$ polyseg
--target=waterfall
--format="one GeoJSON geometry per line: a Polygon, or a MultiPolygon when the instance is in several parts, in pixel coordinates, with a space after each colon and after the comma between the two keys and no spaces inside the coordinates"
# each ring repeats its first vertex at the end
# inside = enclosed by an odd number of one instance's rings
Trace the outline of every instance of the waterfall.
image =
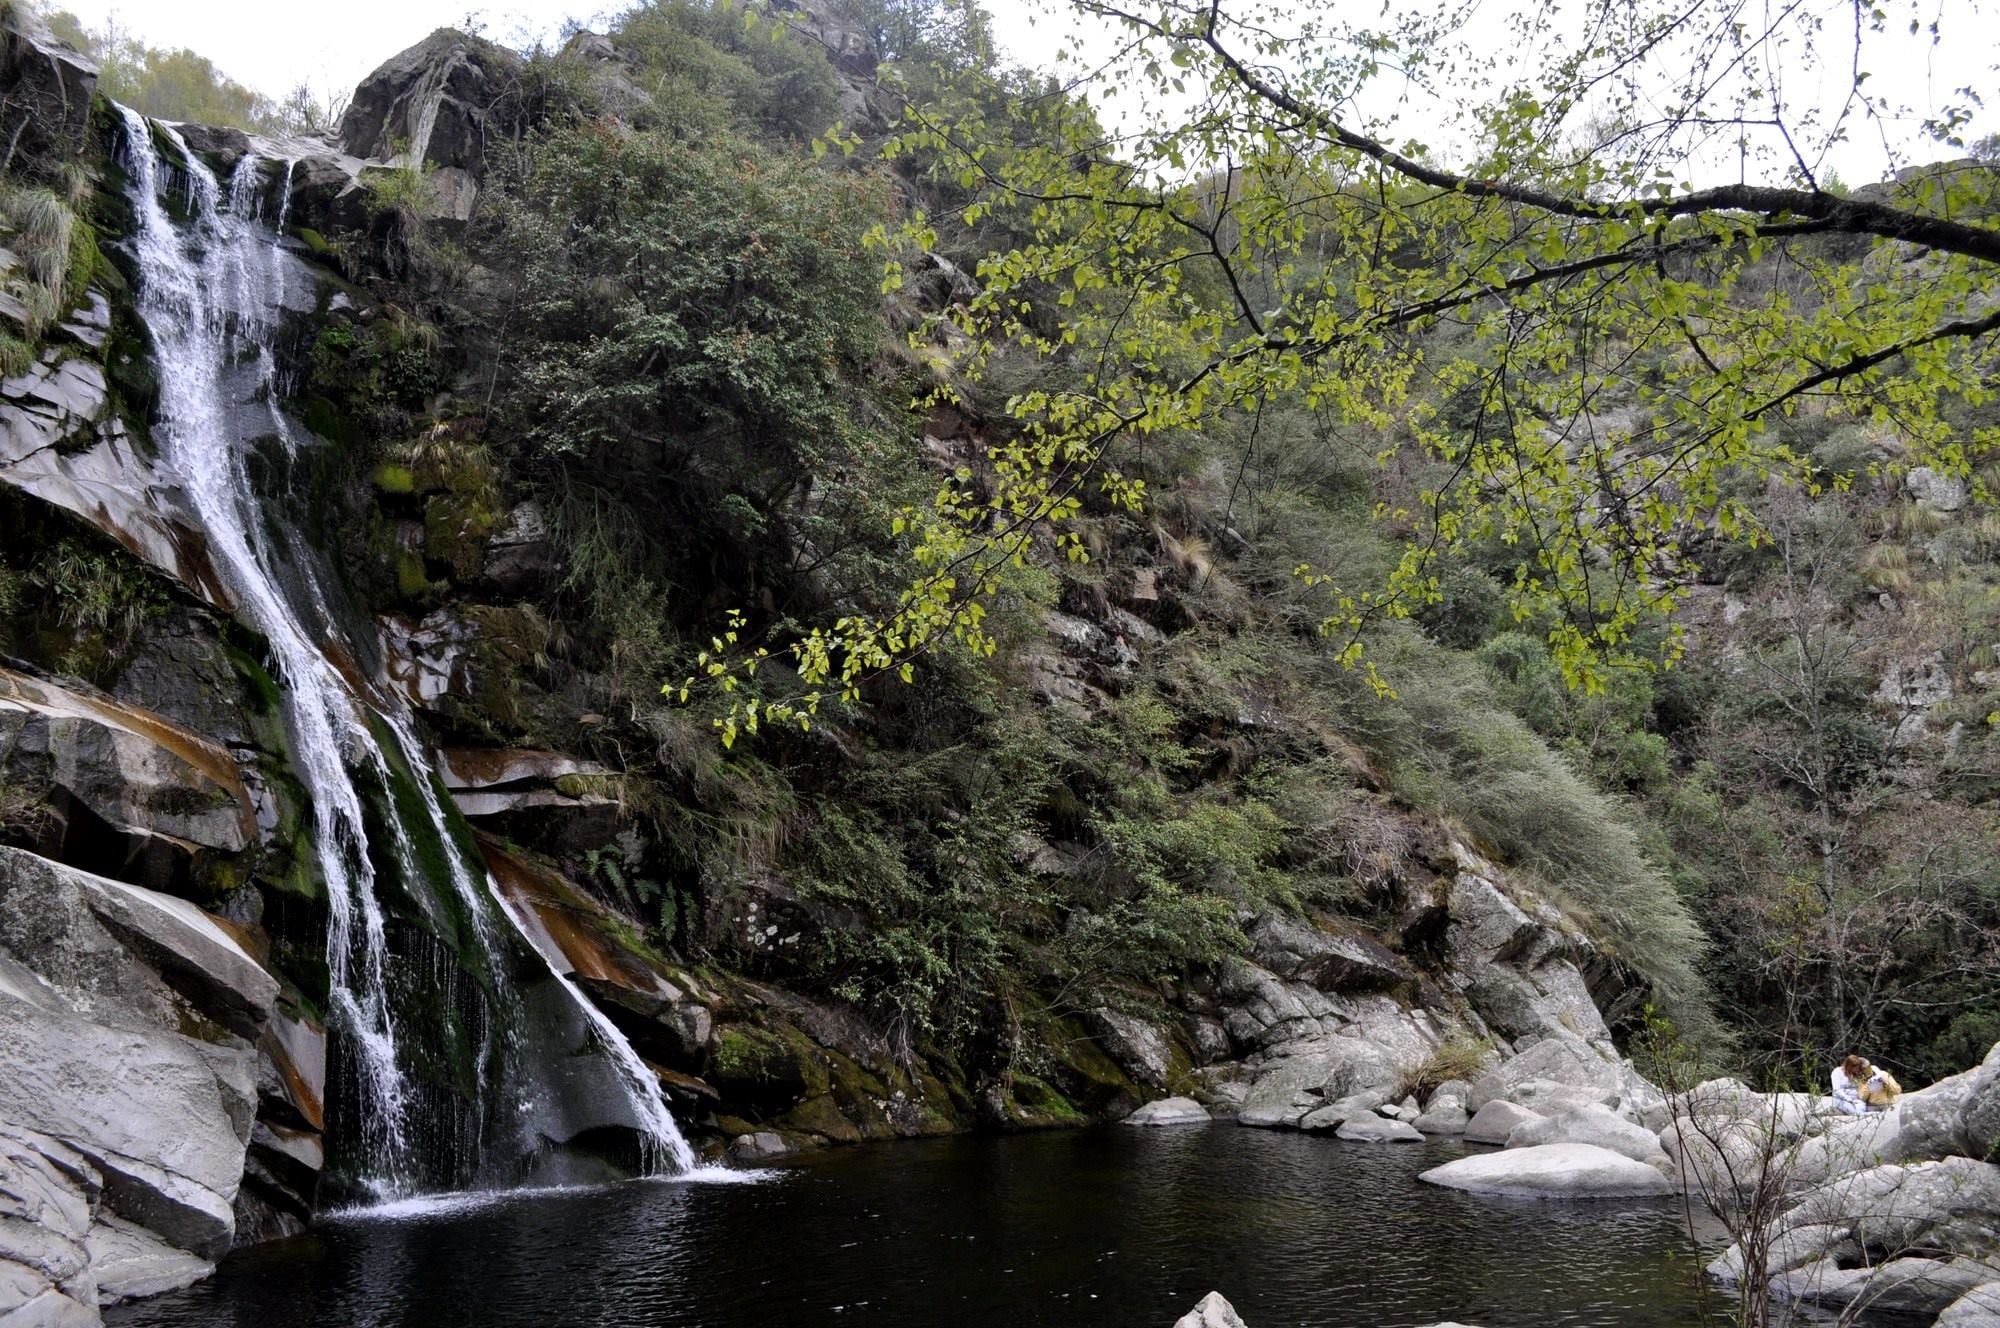
{"type": "MultiPolygon", "coordinates": [[[[361,634],[347,630],[339,589],[283,510],[282,482],[316,442],[285,413],[275,346],[285,313],[311,310],[309,283],[292,281],[296,261],[279,245],[286,198],[275,229],[262,224],[265,175],[280,164],[245,153],[224,188],[175,131],[122,107],[135,227],[136,306],[153,340],[160,389],[154,436],[162,459],[184,488],[242,618],[267,640],[296,769],[310,803],[311,851],[326,893],[329,1055],[342,1070],[348,1180],[361,1195],[383,1201],[441,1189],[516,1184],[574,1136],[611,1121],[640,1136],[646,1171],[689,1171],[694,1160],[651,1074],[614,1025],[534,946],[451,820],[412,717],[391,690],[373,685],[361,634]],[[466,1052],[476,1101],[443,1086],[454,1051],[466,1052]],[[532,1007],[519,990],[527,979],[541,979],[555,997],[532,1007]],[[259,464],[281,476],[259,488],[259,464]]],[[[292,162],[282,163],[288,196],[292,162]]]]}

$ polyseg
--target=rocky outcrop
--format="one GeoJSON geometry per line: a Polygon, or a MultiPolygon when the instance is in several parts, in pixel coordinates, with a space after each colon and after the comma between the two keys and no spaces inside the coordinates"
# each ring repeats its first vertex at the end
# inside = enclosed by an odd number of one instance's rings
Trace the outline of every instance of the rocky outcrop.
{"type": "Polygon", "coordinates": [[[81,148],[87,132],[90,103],[97,84],[98,69],[93,61],[60,42],[26,5],[12,5],[0,27],[0,87],[7,91],[0,103],[0,142],[6,146],[0,169],[14,171],[27,161],[69,158],[81,148]]]}
{"type": "Polygon", "coordinates": [[[1783,1297],[1834,1307],[1860,1302],[1926,1315],[1938,1313],[1982,1285],[2000,1280],[2000,1166],[1957,1156],[1932,1162],[1872,1167],[1818,1186],[1768,1226],[1760,1241],[1765,1252],[1762,1270],[1746,1269],[1743,1246],[1732,1246],[1710,1266],[1710,1274],[1727,1284],[1759,1271],[1783,1297]]]}
{"type": "Polygon", "coordinates": [[[426,166],[464,172],[474,179],[483,176],[488,141],[516,131],[522,122],[516,85],[525,66],[520,57],[483,39],[443,27],[382,64],[358,85],[339,125],[339,140],[345,152],[355,157],[389,161],[398,166],[426,166]]]}
{"type": "Polygon", "coordinates": [[[1379,942],[1361,935],[1336,933],[1306,920],[1270,911],[1259,917],[1248,933],[1254,960],[1278,977],[1307,984],[1325,993],[1385,991],[1417,981],[1417,973],[1407,962],[1379,942]]]}
{"type": "Polygon", "coordinates": [[[10,1282],[39,1279],[35,1296],[90,1300],[148,1293],[198,1277],[235,1237],[234,1205],[257,1112],[257,1055],[252,1044],[270,1016],[278,985],[218,921],[180,899],[62,867],[19,850],[0,848],[0,1126],[9,1134],[11,1166],[35,1177],[42,1223],[25,1235],[10,1227],[0,1260],[10,1282]],[[74,1266],[80,1212],[85,1263],[74,1266]]]}
{"type": "Polygon", "coordinates": [[[233,755],[218,744],[160,716],[102,695],[0,667],[0,771],[16,788],[33,794],[46,810],[44,837],[53,851],[68,841],[68,858],[151,885],[164,886],[185,875],[191,858],[205,850],[235,855],[257,842],[256,808],[233,755]]]}
{"type": "Polygon", "coordinates": [[[1574,959],[1581,942],[1554,905],[1524,892],[1517,896],[1503,885],[1505,876],[1496,866],[1455,841],[1449,846],[1458,867],[1450,885],[1446,938],[1447,978],[1493,1031],[1508,1040],[1563,1035],[1608,1048],[1611,1034],[1574,959]]]}
{"type": "Polygon", "coordinates": [[[1724,1080],[1696,1089],[1702,1112],[1679,1116],[1662,1138],[1675,1151],[1673,1134],[1685,1135],[1682,1164],[1704,1188],[1746,1213],[1753,1198],[1768,1212],[1774,1194],[1780,1210],[1751,1241],[1732,1246],[1709,1267],[1712,1275],[1728,1284],[1750,1276],[1767,1280],[1775,1295],[1837,1312],[1854,1306],[1952,1324],[1977,1324],[2000,1307],[2000,1167],[1988,1160],[1976,1127],[2000,1052],[1997,1046],[1981,1066],[1906,1095],[1893,1110],[1854,1118],[1799,1111],[1793,1095],[1758,1095],[1724,1080]]]}
{"type": "Polygon", "coordinates": [[[70,356],[54,346],[23,375],[0,382],[0,481],[43,501],[77,514],[138,556],[165,571],[215,605],[226,608],[234,602],[211,562],[206,542],[179,495],[159,473],[121,418],[113,413],[104,369],[90,358],[70,356]]]}
{"type": "Polygon", "coordinates": [[[1432,1184],[1484,1194],[1541,1199],[1606,1199],[1660,1196],[1673,1192],[1670,1182],[1655,1168],[1617,1152],[1585,1143],[1553,1143],[1461,1158],[1423,1172],[1419,1179],[1432,1184]]]}
{"type": "Polygon", "coordinates": [[[900,110],[900,104],[875,81],[881,55],[864,29],[837,5],[825,0],[765,0],[772,13],[790,24],[794,31],[823,50],[840,81],[839,108],[849,130],[870,131],[886,127],[900,110]]]}

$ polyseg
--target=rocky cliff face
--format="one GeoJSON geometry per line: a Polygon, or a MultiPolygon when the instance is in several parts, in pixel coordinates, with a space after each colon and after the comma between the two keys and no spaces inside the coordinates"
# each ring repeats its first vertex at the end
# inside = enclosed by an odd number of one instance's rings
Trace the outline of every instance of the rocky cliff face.
{"type": "MultiPolygon", "coordinates": [[[[1374,872],[1366,918],[1317,907],[1246,912],[1247,952],[1121,999],[1003,1011],[955,1046],[916,1037],[852,1004],[787,988],[787,957],[803,934],[870,923],[770,872],[733,877],[687,911],[678,958],[634,922],[642,901],[617,868],[644,856],[617,767],[604,757],[522,744],[539,731],[587,732],[603,723],[560,678],[522,683],[548,629],[534,602],[562,573],[544,514],[532,500],[495,501],[447,423],[431,433],[444,459],[376,469],[363,485],[322,477],[328,509],[363,506],[379,544],[352,555],[350,572],[391,568],[371,640],[342,657],[361,687],[400,692],[439,749],[442,785],[477,835],[493,880],[555,972],[586,991],[649,1064],[706,1151],[748,1158],[801,1148],[975,1128],[1031,1128],[1121,1116],[1151,1098],[1189,1093],[1247,1125],[1333,1130],[1453,1073],[1515,1068],[1489,1095],[1642,1097],[1611,1036],[1645,989],[1557,908],[1438,824],[1398,809],[1410,848],[1374,872]]],[[[55,1324],[92,1322],[97,1304],[186,1282],[234,1245],[298,1232],[314,1211],[330,1133],[354,1106],[327,1045],[326,890],[309,851],[311,798],[280,722],[265,644],[242,623],[185,493],[151,446],[148,345],[115,260],[41,334],[32,363],[0,384],[0,496],[14,515],[0,549],[25,565],[61,541],[126,591],[100,628],[27,610],[0,669],[0,980],[0,1205],[0,1317],[55,1324]]],[[[220,173],[251,152],[287,162],[265,211],[290,218],[292,252],[318,265],[323,288],[279,349],[374,338],[407,314],[372,287],[364,240],[396,229],[376,187],[415,167],[428,193],[397,205],[442,224],[464,222],[478,205],[488,145],[535,113],[516,58],[483,42],[440,31],[366,80],[341,126],[341,149],[186,126],[183,141],[220,173]]],[[[1176,573],[1140,567],[1115,596],[1049,613],[1023,667],[1040,705],[1089,722],[1177,626],[1159,587],[1176,573]]],[[[18,25],[6,32],[5,77],[32,95],[12,134],[39,152],[69,152],[103,176],[99,237],[113,254],[122,240],[109,115],[89,107],[89,65],[18,25]]],[[[829,56],[855,124],[885,113],[866,38],[817,2],[780,5],[829,56]]],[[[1246,691],[1216,740],[1248,746],[1278,735],[1342,762],[1353,753],[1246,691]]],[[[619,78],[621,54],[606,38],[580,38],[565,56],[599,84],[619,78]]],[[[1046,839],[1020,847],[1037,872],[1082,872],[1076,846],[1046,839]]],[[[937,299],[952,299],[970,278],[940,258],[937,299]]],[[[307,406],[337,451],[347,445],[335,411],[307,406]]],[[[464,283],[475,303],[505,279],[484,271],[464,283]]]]}

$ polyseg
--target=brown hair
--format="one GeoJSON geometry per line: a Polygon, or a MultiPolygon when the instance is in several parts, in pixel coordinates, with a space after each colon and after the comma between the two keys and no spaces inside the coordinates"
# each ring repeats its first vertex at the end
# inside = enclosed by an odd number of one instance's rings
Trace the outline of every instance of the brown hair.
{"type": "Polygon", "coordinates": [[[1842,1062],[1841,1069],[1851,1078],[1858,1078],[1868,1067],[1868,1062],[1858,1054],[1849,1053],[1842,1062]]]}

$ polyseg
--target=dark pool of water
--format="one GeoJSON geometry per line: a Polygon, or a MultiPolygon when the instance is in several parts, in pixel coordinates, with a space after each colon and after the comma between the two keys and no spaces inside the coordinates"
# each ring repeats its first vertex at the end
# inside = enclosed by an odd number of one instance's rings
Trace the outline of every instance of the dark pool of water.
{"type": "Polygon", "coordinates": [[[544,1325],[903,1328],[1023,1328],[1027,1325],[1167,1328],[1209,1289],[1222,1290],[1254,1328],[1401,1328],[1450,1318],[1494,1328],[1679,1328],[1697,1317],[1688,1230],[1671,1201],[1557,1202],[1480,1198],[1417,1183],[1418,1171],[1466,1151],[1460,1144],[1365,1145],[1218,1125],[1160,1130],[1113,1128],[1001,1139],[955,1139],[834,1151],[776,1169],[773,1180],[754,1185],[646,1183],[439,1208],[400,1218],[334,1221],[309,1237],[232,1256],[209,1282],[107,1314],[121,1328],[237,1325],[241,1328],[540,1328],[544,1325]]]}

